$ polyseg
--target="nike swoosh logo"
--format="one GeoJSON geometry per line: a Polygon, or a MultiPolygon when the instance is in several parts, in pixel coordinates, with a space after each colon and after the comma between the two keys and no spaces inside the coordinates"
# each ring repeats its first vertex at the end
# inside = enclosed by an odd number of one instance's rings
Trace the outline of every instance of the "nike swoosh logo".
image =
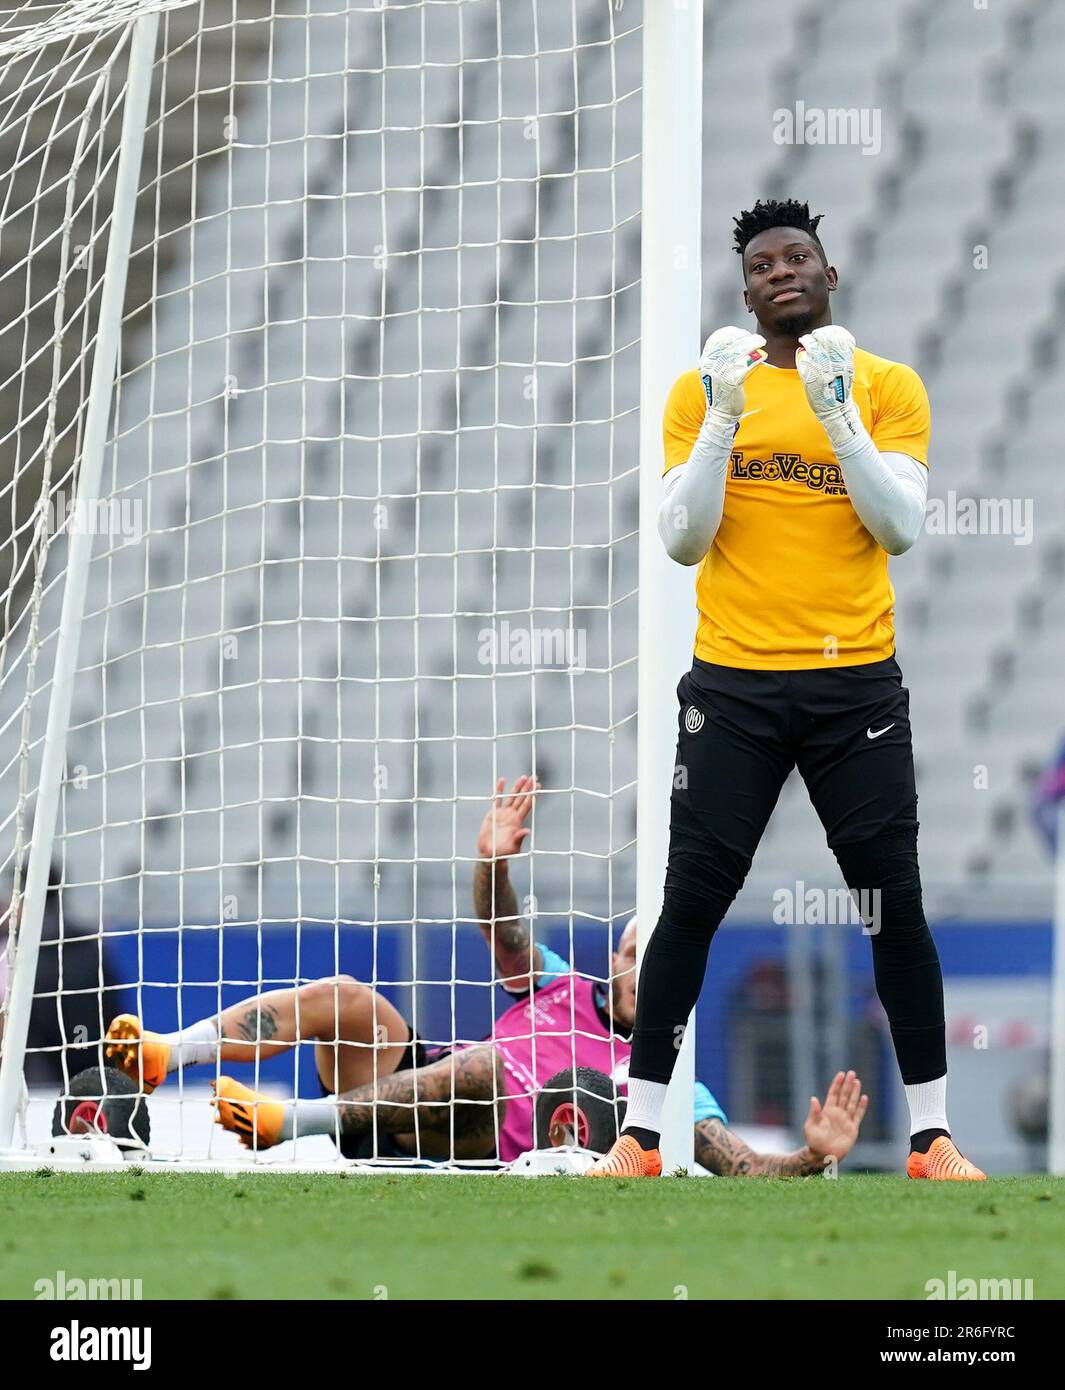
{"type": "Polygon", "coordinates": [[[871,728],[867,728],[867,737],[872,740],[878,738],[896,726],[892,723],[883,728],[874,732],[871,728]]]}
{"type": "Polygon", "coordinates": [[[747,412],[745,412],[738,417],[738,420],[742,420],[759,413],[764,408],[757,408],[747,412]]]}

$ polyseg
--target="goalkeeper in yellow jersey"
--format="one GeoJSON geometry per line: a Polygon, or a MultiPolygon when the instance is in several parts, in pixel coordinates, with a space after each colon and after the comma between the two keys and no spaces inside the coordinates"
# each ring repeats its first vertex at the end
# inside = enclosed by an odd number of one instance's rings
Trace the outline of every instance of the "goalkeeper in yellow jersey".
{"type": "Polygon", "coordinates": [[[797,766],[848,885],[868,915],[876,986],[886,1012],[910,1111],[911,1149],[906,1171],[914,1178],[973,1180],[985,1175],[958,1152],[948,1127],[942,975],[923,909],[917,850],[917,807],[907,693],[896,658],[888,555],[901,555],[917,540],[925,514],[930,416],[925,388],[913,369],[860,350],[848,330],[832,324],[829,300],[838,283],[806,203],[762,201],[736,219],[735,248],[742,258],[745,304],[754,328],[723,327],[709,336],[699,365],[675,381],[664,415],[665,482],[658,529],[671,558],[697,571],[698,625],[692,670],[681,678],[677,763],[688,775],[674,780],[664,903],[640,973],[625,1131],[588,1177],[657,1172],[661,1109],[685,1024],[701,990],[711,939],[743,882],[785,779],[797,766]]]}

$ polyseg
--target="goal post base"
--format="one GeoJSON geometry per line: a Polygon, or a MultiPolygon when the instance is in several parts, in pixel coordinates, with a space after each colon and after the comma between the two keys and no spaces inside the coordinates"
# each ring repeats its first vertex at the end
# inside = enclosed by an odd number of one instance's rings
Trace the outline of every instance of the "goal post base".
{"type": "Polygon", "coordinates": [[[28,1148],[0,1148],[0,1172],[36,1171],[42,1168],[64,1171],[91,1169],[97,1171],[120,1171],[127,1163],[122,1150],[113,1140],[103,1135],[62,1135],[28,1148]]]}
{"type": "Polygon", "coordinates": [[[533,1178],[545,1176],[582,1176],[595,1162],[599,1155],[586,1149],[574,1146],[559,1146],[552,1148],[532,1150],[520,1155],[501,1170],[504,1174],[524,1178],[533,1178]]]}
{"type": "Polygon", "coordinates": [[[121,1148],[105,1136],[61,1136],[28,1148],[0,1148],[0,1173],[35,1172],[45,1168],[56,1172],[85,1171],[108,1173],[123,1171],[138,1174],[207,1174],[235,1178],[262,1174],[314,1176],[367,1177],[404,1175],[441,1176],[497,1175],[508,1170],[496,1164],[420,1164],[414,1161],[405,1164],[346,1160],[341,1158],[329,1163],[284,1162],[258,1160],[251,1156],[245,1159],[199,1161],[133,1152],[125,1158],[121,1148]]]}
{"type": "MultiPolygon", "coordinates": [[[[453,1176],[580,1177],[599,1155],[577,1148],[529,1151],[505,1166],[435,1164],[431,1166],[339,1160],[329,1164],[262,1162],[254,1159],[225,1161],[196,1161],[134,1154],[125,1159],[119,1146],[104,1136],[61,1136],[32,1148],[0,1148],[0,1173],[32,1173],[41,1171],[113,1173],[125,1171],[136,1177],[146,1174],[212,1174],[233,1179],[266,1174],[368,1178],[399,1175],[444,1177],[453,1176]]],[[[689,1176],[707,1176],[706,1171],[695,1164],[689,1176]]]]}

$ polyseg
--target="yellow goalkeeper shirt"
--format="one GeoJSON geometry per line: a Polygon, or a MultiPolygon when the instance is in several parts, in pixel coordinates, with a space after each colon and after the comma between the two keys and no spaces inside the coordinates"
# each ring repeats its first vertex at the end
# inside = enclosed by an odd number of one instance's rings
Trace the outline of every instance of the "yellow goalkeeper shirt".
{"type": "MultiPolygon", "coordinates": [[[[721,525],[696,577],[698,623],[694,655],[708,662],[739,668],[782,670],[871,663],[891,656],[894,650],[894,592],[888,576],[888,556],[863,525],[848,499],[842,473],[827,435],[810,408],[798,372],[762,364],[751,372],[745,383],[746,404],[729,463],[721,525]]],[[[905,453],[927,465],[930,430],[929,404],[922,380],[910,367],[855,350],[853,399],[879,451],[905,453]]],[[[665,472],[687,461],[705,415],[705,395],[698,369],[681,375],[671,390],[664,413],[665,472]]]]}

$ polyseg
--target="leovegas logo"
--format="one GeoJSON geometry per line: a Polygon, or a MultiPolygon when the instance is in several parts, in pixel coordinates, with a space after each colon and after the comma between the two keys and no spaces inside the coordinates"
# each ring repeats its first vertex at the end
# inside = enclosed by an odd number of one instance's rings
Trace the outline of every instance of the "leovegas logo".
{"type": "Polygon", "coordinates": [[[806,463],[799,454],[775,453],[769,460],[745,459],[741,450],[731,454],[731,477],[739,481],[796,483],[828,495],[847,495],[842,472],[838,464],[806,463]]]}

